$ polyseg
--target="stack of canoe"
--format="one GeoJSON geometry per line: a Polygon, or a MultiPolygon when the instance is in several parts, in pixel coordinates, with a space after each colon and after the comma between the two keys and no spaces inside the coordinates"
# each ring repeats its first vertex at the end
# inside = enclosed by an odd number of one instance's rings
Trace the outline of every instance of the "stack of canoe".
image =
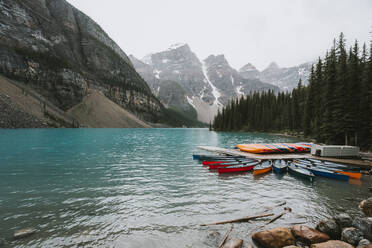
{"type": "Polygon", "coordinates": [[[349,168],[348,166],[329,162],[322,162],[317,160],[311,159],[285,160],[267,160],[261,161],[245,157],[239,156],[213,155],[193,155],[194,159],[201,160],[203,165],[209,168],[209,170],[216,170],[219,174],[252,171],[254,175],[261,175],[272,171],[279,174],[284,173],[288,171],[290,174],[313,181],[316,176],[346,181],[350,179],[361,179],[361,175],[360,168],[349,168]]]}
{"type": "Polygon", "coordinates": [[[303,143],[294,143],[296,144],[288,143],[275,143],[271,144],[239,144],[235,146],[241,151],[246,152],[259,154],[274,153],[289,153],[302,152],[300,153],[310,152],[311,148],[311,144],[303,143]]]}

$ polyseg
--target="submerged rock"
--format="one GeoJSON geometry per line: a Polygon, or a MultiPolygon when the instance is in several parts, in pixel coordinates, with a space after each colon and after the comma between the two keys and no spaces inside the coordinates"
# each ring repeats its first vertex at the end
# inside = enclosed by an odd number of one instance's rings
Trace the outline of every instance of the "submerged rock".
{"type": "MultiPolygon", "coordinates": [[[[316,227],[317,230],[328,235],[330,238],[335,239],[339,239],[341,235],[341,229],[334,219],[325,219],[327,220],[322,220],[316,227]]],[[[351,224],[351,221],[350,222],[351,224]]]]}
{"type": "Polygon", "coordinates": [[[328,235],[319,231],[304,225],[296,225],[292,227],[292,232],[295,237],[307,243],[311,243],[311,244],[324,242],[329,240],[330,238],[328,235]]]}
{"type": "Polygon", "coordinates": [[[353,245],[358,245],[359,241],[363,239],[363,233],[359,230],[353,227],[351,227],[343,229],[341,236],[341,240],[353,245]]]}
{"type": "Polygon", "coordinates": [[[369,218],[355,218],[352,224],[352,226],[360,230],[364,235],[364,237],[370,240],[372,240],[372,219],[371,217],[369,218]]]}
{"type": "Polygon", "coordinates": [[[26,229],[22,229],[15,232],[13,236],[15,239],[19,239],[27,237],[33,235],[36,231],[36,229],[32,228],[24,228],[26,229]]]}
{"type": "Polygon", "coordinates": [[[311,248],[354,248],[353,246],[349,244],[342,241],[336,240],[329,240],[329,241],[321,243],[311,245],[311,248]]]}
{"type": "Polygon", "coordinates": [[[372,248],[372,245],[368,239],[363,239],[357,244],[359,245],[355,248],[367,248],[369,244],[372,248]]]}
{"type": "Polygon", "coordinates": [[[359,206],[359,207],[367,217],[372,217],[372,197],[371,197],[367,199],[362,201],[359,206]]]}
{"type": "Polygon", "coordinates": [[[242,247],[243,241],[242,239],[234,238],[231,239],[222,247],[227,248],[238,248],[242,247]]]}
{"type": "MultiPolygon", "coordinates": [[[[341,229],[347,227],[351,227],[352,225],[352,218],[350,217],[351,216],[345,213],[341,213],[343,214],[339,214],[334,217],[334,218],[336,222],[340,227],[341,229]]],[[[343,230],[340,230],[340,234],[341,232],[343,230]]]]}
{"type": "Polygon", "coordinates": [[[6,247],[4,246],[8,244],[7,243],[5,239],[1,238],[0,239],[0,247],[6,247]]]}
{"type": "Polygon", "coordinates": [[[295,244],[295,240],[291,232],[288,228],[284,228],[278,227],[280,228],[276,228],[268,230],[261,231],[254,234],[253,233],[252,239],[256,242],[260,244],[261,246],[269,248],[278,248],[295,244]]]}

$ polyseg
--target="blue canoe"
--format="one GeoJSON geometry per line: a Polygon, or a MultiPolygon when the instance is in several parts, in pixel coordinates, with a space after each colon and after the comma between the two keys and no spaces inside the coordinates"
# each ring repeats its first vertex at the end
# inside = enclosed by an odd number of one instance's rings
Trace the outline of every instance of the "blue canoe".
{"type": "Polygon", "coordinates": [[[287,167],[288,167],[286,162],[283,160],[276,160],[273,164],[273,171],[278,174],[281,174],[287,172],[287,167]]]}
{"type": "Polygon", "coordinates": [[[317,176],[325,177],[338,180],[347,181],[349,180],[349,176],[331,171],[326,169],[320,168],[318,168],[304,164],[298,163],[294,163],[300,167],[307,169],[317,176]]]}

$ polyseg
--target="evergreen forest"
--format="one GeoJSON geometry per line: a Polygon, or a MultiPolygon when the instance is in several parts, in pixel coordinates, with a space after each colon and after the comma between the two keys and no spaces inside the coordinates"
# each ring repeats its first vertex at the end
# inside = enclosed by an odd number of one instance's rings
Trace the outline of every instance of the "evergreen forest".
{"type": "Polygon", "coordinates": [[[357,145],[364,149],[372,149],[372,41],[368,48],[365,43],[361,47],[357,39],[352,47],[347,47],[345,38],[343,32],[333,42],[333,46],[326,53],[324,58],[320,58],[312,67],[308,85],[304,86],[300,80],[297,87],[291,92],[282,92],[275,94],[271,91],[260,93],[256,92],[231,101],[228,105],[219,111],[212,124],[213,129],[217,131],[247,131],[270,132],[287,132],[300,134],[306,137],[315,139],[317,142],[329,144],[340,144],[357,145]]]}

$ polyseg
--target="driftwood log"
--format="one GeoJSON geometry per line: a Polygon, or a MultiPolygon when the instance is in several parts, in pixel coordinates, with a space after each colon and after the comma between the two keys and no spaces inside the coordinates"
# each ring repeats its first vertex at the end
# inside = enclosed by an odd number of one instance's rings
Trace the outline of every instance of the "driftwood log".
{"type": "Polygon", "coordinates": [[[214,225],[224,224],[240,222],[246,222],[250,220],[253,220],[258,218],[262,218],[274,215],[273,213],[270,213],[266,214],[262,214],[253,216],[249,216],[241,218],[229,220],[218,222],[211,223],[207,224],[201,224],[201,226],[205,226],[214,225]]]}
{"type": "Polygon", "coordinates": [[[224,236],[219,245],[218,248],[222,248],[229,235],[233,229],[233,225],[232,224],[229,230],[224,236]]]}

